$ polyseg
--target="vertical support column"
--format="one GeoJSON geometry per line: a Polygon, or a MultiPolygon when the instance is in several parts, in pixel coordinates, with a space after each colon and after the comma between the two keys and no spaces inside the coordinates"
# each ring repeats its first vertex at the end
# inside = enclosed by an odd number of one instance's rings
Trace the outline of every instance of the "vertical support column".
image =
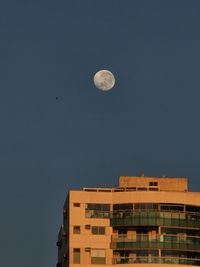
{"type": "MultiPolygon", "coordinates": [[[[161,237],[161,228],[162,227],[158,226],[158,236],[161,237]]],[[[161,257],[161,249],[159,247],[158,251],[158,255],[160,259],[161,257]]]]}

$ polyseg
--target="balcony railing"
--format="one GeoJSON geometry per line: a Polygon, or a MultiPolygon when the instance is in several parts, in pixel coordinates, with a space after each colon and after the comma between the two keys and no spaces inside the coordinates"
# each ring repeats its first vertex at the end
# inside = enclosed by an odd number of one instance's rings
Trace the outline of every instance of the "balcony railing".
{"type": "Polygon", "coordinates": [[[162,234],[158,235],[158,234],[153,236],[151,235],[140,234],[130,237],[124,235],[112,236],[111,244],[111,248],[114,249],[133,249],[131,248],[138,249],[170,249],[183,250],[196,251],[200,251],[200,237],[187,236],[183,235],[168,235],[162,234]]]}
{"type": "Polygon", "coordinates": [[[189,213],[183,212],[162,212],[144,211],[138,212],[117,212],[113,213],[110,220],[111,226],[175,226],[182,227],[195,228],[199,228],[200,226],[200,217],[189,213]]]}
{"type": "Polygon", "coordinates": [[[106,219],[110,218],[110,212],[106,211],[90,210],[85,210],[85,217],[88,218],[106,218],[106,219]]]}
{"type": "Polygon", "coordinates": [[[152,264],[156,263],[161,264],[174,264],[187,265],[191,265],[200,266],[200,259],[187,258],[171,257],[119,257],[117,258],[113,258],[113,264],[136,264],[140,263],[142,264],[147,263],[152,264]]]}

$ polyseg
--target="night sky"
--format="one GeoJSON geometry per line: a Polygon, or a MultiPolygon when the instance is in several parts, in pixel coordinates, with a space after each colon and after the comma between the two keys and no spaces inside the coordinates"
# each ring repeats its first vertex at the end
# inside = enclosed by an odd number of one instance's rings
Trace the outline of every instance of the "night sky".
{"type": "Polygon", "coordinates": [[[1,231],[0,235],[1,267],[52,267],[56,265],[57,250],[56,245],[57,233],[62,222],[62,208],[68,190],[84,187],[116,186],[120,175],[138,175],[142,173],[153,176],[190,177],[191,190],[200,191],[200,141],[199,105],[200,91],[200,0],[171,0],[166,1],[142,0],[53,0],[0,0],[0,188],[1,231]],[[109,92],[101,92],[93,85],[93,76],[99,69],[109,69],[116,77],[116,86],[109,92]]]}

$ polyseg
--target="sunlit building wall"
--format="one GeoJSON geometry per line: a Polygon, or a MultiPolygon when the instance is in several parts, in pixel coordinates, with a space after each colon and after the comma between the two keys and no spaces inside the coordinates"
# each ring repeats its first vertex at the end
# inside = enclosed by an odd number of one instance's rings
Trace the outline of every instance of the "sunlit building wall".
{"type": "Polygon", "coordinates": [[[200,266],[200,193],[188,192],[188,180],[184,178],[133,177],[119,177],[119,186],[114,188],[84,188],[81,190],[70,190],[64,205],[63,212],[63,223],[59,232],[57,245],[58,247],[58,260],[57,267],[66,267],[91,266],[96,267],[100,265],[106,265],[119,267],[132,266],[136,267],[149,266],[166,266],[189,265],[200,266]]]}

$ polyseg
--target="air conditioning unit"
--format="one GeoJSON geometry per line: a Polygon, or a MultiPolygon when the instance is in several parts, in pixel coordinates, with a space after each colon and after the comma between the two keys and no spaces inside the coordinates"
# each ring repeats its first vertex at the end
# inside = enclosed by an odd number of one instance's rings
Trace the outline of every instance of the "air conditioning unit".
{"type": "Polygon", "coordinates": [[[86,226],[85,224],[85,229],[90,229],[91,227],[88,223],[86,226]]]}
{"type": "Polygon", "coordinates": [[[91,250],[91,248],[87,247],[85,248],[85,252],[90,252],[91,250]]]}

